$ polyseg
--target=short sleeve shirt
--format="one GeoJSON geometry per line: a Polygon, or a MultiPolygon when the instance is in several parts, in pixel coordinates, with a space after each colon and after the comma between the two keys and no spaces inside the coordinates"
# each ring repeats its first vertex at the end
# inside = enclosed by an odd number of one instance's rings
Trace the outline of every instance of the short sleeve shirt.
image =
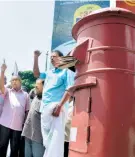
{"type": "Polygon", "coordinates": [[[71,85],[70,83],[71,83],[68,78],[68,69],[65,69],[63,70],[55,68],[56,69],[53,69],[46,73],[46,75],[44,87],[42,99],[40,110],[41,113],[45,104],[46,105],[47,105],[54,102],[60,102],[60,101],[62,98],[65,92],[71,85]]]}

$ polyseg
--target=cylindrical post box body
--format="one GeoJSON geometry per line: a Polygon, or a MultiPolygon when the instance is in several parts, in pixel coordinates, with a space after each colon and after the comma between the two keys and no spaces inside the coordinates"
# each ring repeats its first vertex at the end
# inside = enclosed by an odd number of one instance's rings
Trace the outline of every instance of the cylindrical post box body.
{"type": "Polygon", "coordinates": [[[72,51],[72,55],[76,57],[81,62],[76,67],[77,74],[74,87],[71,88],[74,92],[75,99],[74,103],[75,107],[72,123],[71,134],[71,141],[69,151],[69,157],[135,157],[135,84],[134,74],[135,68],[135,15],[131,12],[127,10],[118,8],[112,9],[106,9],[102,9],[93,13],[79,21],[73,28],[73,36],[77,41],[77,47],[72,51]]]}

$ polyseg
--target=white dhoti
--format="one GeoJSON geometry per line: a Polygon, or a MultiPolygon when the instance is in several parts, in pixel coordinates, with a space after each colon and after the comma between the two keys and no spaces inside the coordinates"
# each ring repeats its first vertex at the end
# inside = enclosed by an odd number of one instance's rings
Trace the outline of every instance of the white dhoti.
{"type": "Polygon", "coordinates": [[[63,157],[64,153],[64,132],[65,128],[64,123],[64,111],[61,112],[59,116],[60,117],[56,117],[52,116],[52,114],[53,110],[58,103],[53,103],[46,106],[44,106],[43,111],[41,115],[41,128],[43,139],[43,143],[46,149],[43,157],[63,157]]]}
{"type": "Polygon", "coordinates": [[[65,140],[66,142],[70,142],[70,132],[72,119],[73,113],[73,101],[71,101],[68,106],[67,112],[65,118],[65,140]]]}

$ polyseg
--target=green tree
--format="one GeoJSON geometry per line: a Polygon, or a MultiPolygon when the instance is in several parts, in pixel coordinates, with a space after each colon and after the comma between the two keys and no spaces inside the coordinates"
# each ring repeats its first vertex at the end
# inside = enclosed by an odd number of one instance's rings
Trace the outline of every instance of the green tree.
{"type": "Polygon", "coordinates": [[[19,71],[19,76],[21,77],[22,81],[22,86],[24,86],[28,89],[28,93],[31,89],[33,89],[35,84],[36,78],[34,76],[32,71],[19,71]]]}

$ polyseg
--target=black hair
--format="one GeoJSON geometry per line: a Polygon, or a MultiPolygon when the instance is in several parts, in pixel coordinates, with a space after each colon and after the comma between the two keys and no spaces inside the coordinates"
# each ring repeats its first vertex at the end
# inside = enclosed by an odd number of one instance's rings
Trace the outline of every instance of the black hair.
{"type": "Polygon", "coordinates": [[[45,81],[43,80],[42,80],[42,81],[43,86],[45,81]]]}
{"type": "Polygon", "coordinates": [[[41,80],[43,85],[44,85],[44,80],[40,78],[39,78],[35,81],[40,80],[41,80]]]}
{"type": "Polygon", "coordinates": [[[63,56],[64,56],[62,52],[58,50],[55,50],[51,53],[57,53],[60,57],[63,56]]]}

